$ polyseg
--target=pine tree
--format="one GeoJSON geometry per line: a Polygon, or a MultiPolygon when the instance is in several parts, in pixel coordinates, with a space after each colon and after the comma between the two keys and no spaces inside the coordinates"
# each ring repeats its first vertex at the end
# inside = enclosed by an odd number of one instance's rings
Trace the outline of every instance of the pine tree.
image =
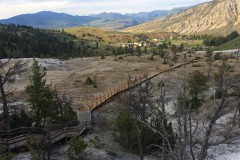
{"type": "Polygon", "coordinates": [[[43,126],[43,128],[46,124],[46,122],[50,122],[57,114],[57,105],[56,101],[54,97],[54,93],[50,88],[50,86],[46,84],[46,79],[44,79],[46,72],[43,71],[40,66],[37,60],[34,59],[34,61],[32,67],[33,75],[31,78],[31,84],[27,86],[26,91],[29,95],[29,99],[28,100],[30,103],[32,107],[32,112],[34,119],[35,125],[36,127],[43,126]]]}

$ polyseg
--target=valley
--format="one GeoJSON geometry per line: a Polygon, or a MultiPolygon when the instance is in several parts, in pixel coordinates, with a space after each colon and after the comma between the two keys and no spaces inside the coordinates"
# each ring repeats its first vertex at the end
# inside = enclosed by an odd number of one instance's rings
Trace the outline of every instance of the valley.
{"type": "Polygon", "coordinates": [[[183,0],[179,2],[145,0],[139,1],[88,1],[84,2],[71,0],[53,1],[34,1],[26,0],[21,4],[13,2],[0,2],[0,35],[0,160],[142,160],[196,160],[237,160],[240,156],[240,66],[239,58],[240,54],[240,0],[207,0],[191,1],[183,0]]]}
{"type": "MultiPolygon", "coordinates": [[[[119,83],[128,80],[128,75],[133,77],[147,71],[151,75],[157,72],[157,66],[161,72],[161,70],[165,70],[170,65],[162,64],[164,60],[158,56],[154,56],[154,61],[149,60],[148,54],[140,57],[136,56],[123,56],[123,59],[114,60],[114,57],[109,56],[104,59],[100,59],[100,57],[88,58],[80,58],[63,61],[56,59],[37,59],[40,63],[42,67],[46,68],[46,75],[47,83],[60,92],[65,92],[71,95],[73,99],[73,103],[72,107],[77,110],[81,103],[87,100],[95,97],[119,83]],[[95,88],[91,85],[86,85],[85,82],[88,77],[92,78],[95,74],[97,78],[97,88],[95,88]]],[[[126,104],[125,100],[128,96],[128,92],[118,97],[115,97],[110,103],[103,106],[93,112],[94,126],[92,133],[83,138],[89,145],[87,150],[88,156],[92,159],[110,159],[114,158],[133,159],[139,159],[136,155],[128,152],[114,140],[113,133],[115,133],[114,125],[117,115],[121,112],[123,112],[126,104]],[[101,140],[98,142],[101,147],[96,147],[97,144],[90,142],[97,137],[101,140]],[[109,153],[116,153],[113,155],[109,153]]],[[[159,90],[158,86],[159,80],[163,80],[166,84],[169,83],[167,96],[172,100],[167,103],[166,108],[169,118],[172,119],[173,113],[171,113],[174,106],[173,102],[179,93],[175,91],[182,85],[180,81],[194,71],[199,70],[206,73],[209,67],[206,61],[205,52],[197,52],[190,57],[192,58],[200,57],[202,61],[185,66],[160,75],[150,81],[155,85],[152,91],[153,95],[152,99],[158,98],[159,90]]],[[[205,102],[198,111],[194,111],[194,120],[205,121],[205,117],[209,117],[214,110],[208,104],[214,103],[209,96],[214,93],[210,90],[205,93],[206,97],[205,102]],[[208,113],[204,111],[208,109],[208,113]]],[[[26,83],[30,74],[31,59],[23,59],[29,61],[29,70],[17,79],[17,83],[10,86],[17,92],[13,95],[19,95],[23,96],[26,83]]],[[[221,148],[218,148],[223,150],[221,154],[225,157],[232,152],[238,151],[238,144],[230,144],[221,148]],[[226,146],[230,146],[233,148],[228,150],[226,146]]],[[[216,60],[213,62],[210,80],[213,79],[213,75],[218,73],[218,69],[221,64],[221,60],[216,60]]],[[[217,153],[218,147],[210,147],[209,159],[218,157],[217,153]]],[[[184,57],[184,53],[178,53],[177,56],[179,57],[178,62],[171,63],[174,65],[185,62],[184,57]]],[[[236,65],[233,57],[228,60],[229,65],[235,65],[236,68],[240,67],[238,62],[236,65]]],[[[216,140],[220,140],[224,137],[219,136],[223,134],[221,130],[217,130],[216,140]]],[[[56,150],[53,155],[67,158],[64,154],[56,150]]],[[[229,124],[228,120],[223,120],[222,124],[229,124]]],[[[239,74],[239,70],[233,70],[234,74],[239,74]]],[[[28,157],[29,155],[23,155],[21,154],[17,157],[28,157]]],[[[66,150],[66,146],[59,148],[59,150],[66,150]]],[[[138,87],[133,92],[138,95],[138,87]]],[[[231,55],[231,52],[226,52],[226,54],[231,55]]],[[[174,119],[171,123],[175,124],[174,119]]]]}

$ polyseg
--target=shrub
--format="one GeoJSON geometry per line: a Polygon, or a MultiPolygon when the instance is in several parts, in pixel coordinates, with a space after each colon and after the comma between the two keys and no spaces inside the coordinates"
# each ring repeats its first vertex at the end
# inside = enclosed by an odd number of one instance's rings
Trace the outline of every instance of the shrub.
{"type": "Polygon", "coordinates": [[[63,120],[61,120],[65,123],[75,120],[77,120],[77,114],[71,107],[68,107],[64,108],[63,116],[63,120]]]}
{"type": "Polygon", "coordinates": [[[196,60],[202,59],[202,58],[197,56],[193,59],[196,60]]]}
{"type": "Polygon", "coordinates": [[[103,55],[101,55],[100,59],[105,59],[105,56],[103,55]]]}
{"type": "Polygon", "coordinates": [[[221,54],[219,52],[214,55],[214,60],[221,60],[221,54]]]}
{"type": "Polygon", "coordinates": [[[15,155],[11,152],[9,152],[5,153],[5,147],[2,145],[0,145],[0,156],[1,154],[0,160],[12,160],[12,159],[14,156],[15,155]]]}
{"type": "Polygon", "coordinates": [[[86,85],[93,85],[95,83],[93,81],[89,76],[85,82],[86,85]]]}
{"type": "Polygon", "coordinates": [[[176,62],[178,59],[177,55],[176,57],[175,55],[172,59],[172,61],[176,62]]]}
{"type": "Polygon", "coordinates": [[[30,116],[22,109],[20,113],[14,113],[11,118],[11,126],[12,128],[25,127],[31,127],[33,122],[32,118],[30,118],[30,116]]]}
{"type": "Polygon", "coordinates": [[[154,56],[152,56],[154,55],[150,56],[149,60],[154,61],[154,56]]]}
{"type": "Polygon", "coordinates": [[[99,137],[97,136],[95,136],[94,139],[89,139],[89,142],[94,145],[95,148],[100,148],[101,146],[101,141],[99,137]]]}
{"type": "Polygon", "coordinates": [[[113,157],[117,157],[118,154],[115,152],[108,150],[106,150],[107,154],[113,157]]]}
{"type": "Polygon", "coordinates": [[[85,152],[86,147],[87,149],[87,144],[83,141],[85,140],[74,138],[76,139],[72,139],[69,144],[69,147],[66,152],[67,154],[67,158],[68,156],[69,160],[86,160],[87,158],[87,154],[85,152]]]}
{"type": "Polygon", "coordinates": [[[168,64],[166,60],[164,60],[162,64],[168,64]]]}

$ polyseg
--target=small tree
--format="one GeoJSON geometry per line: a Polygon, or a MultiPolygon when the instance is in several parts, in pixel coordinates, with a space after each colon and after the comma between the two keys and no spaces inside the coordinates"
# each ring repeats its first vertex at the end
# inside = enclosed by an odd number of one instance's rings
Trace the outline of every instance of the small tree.
{"type": "Polygon", "coordinates": [[[149,81],[148,81],[139,87],[137,94],[134,94],[130,91],[126,98],[126,102],[127,107],[125,112],[120,113],[115,122],[115,126],[120,135],[119,141],[122,145],[131,149],[134,151],[139,153],[139,158],[140,160],[144,159],[144,155],[152,151],[157,151],[158,149],[161,151],[167,152],[173,147],[174,141],[174,136],[172,127],[171,123],[167,123],[167,118],[163,114],[163,110],[159,110],[159,107],[157,108],[154,107],[152,98],[152,90],[153,84],[149,81]],[[163,134],[167,137],[158,136],[163,134]]]}
{"type": "Polygon", "coordinates": [[[67,153],[67,157],[71,160],[86,160],[87,158],[87,154],[86,156],[85,149],[87,148],[87,144],[83,141],[85,140],[79,139],[72,139],[69,144],[69,147],[66,152],[67,153]]]}
{"type": "Polygon", "coordinates": [[[207,90],[207,77],[202,73],[198,70],[195,71],[191,73],[188,81],[189,89],[189,93],[191,98],[190,99],[192,106],[193,107],[197,107],[201,105],[201,101],[203,100],[203,96],[202,95],[205,90],[207,90]]]}
{"type": "Polygon", "coordinates": [[[57,101],[57,107],[59,114],[60,112],[59,116],[61,117],[57,117],[57,121],[59,121],[56,123],[66,123],[70,121],[77,120],[77,115],[75,111],[74,113],[74,111],[71,106],[72,106],[72,98],[64,92],[62,95],[59,95],[56,90],[54,93],[55,98],[57,101]]]}
{"type": "Polygon", "coordinates": [[[139,46],[136,47],[136,52],[138,56],[141,56],[142,52],[141,47],[139,46]]]}
{"type": "Polygon", "coordinates": [[[214,60],[221,60],[221,54],[219,52],[214,55],[214,60]]]}
{"type": "Polygon", "coordinates": [[[34,118],[35,126],[37,127],[46,125],[46,122],[50,122],[57,114],[58,116],[57,109],[57,103],[54,97],[54,93],[50,88],[50,86],[46,84],[46,79],[45,81],[44,77],[47,73],[43,71],[38,63],[38,61],[34,59],[32,67],[33,75],[30,80],[31,84],[27,86],[26,91],[29,95],[29,97],[28,101],[30,102],[32,109],[32,113],[34,118]]]}
{"type": "Polygon", "coordinates": [[[184,49],[184,45],[181,43],[179,47],[179,51],[182,52],[184,49]]]}
{"type": "Polygon", "coordinates": [[[172,43],[171,50],[173,53],[174,54],[176,54],[177,50],[177,46],[173,44],[172,43]]]}
{"type": "Polygon", "coordinates": [[[97,88],[97,79],[96,75],[94,75],[93,80],[93,87],[96,88],[97,88]]]}

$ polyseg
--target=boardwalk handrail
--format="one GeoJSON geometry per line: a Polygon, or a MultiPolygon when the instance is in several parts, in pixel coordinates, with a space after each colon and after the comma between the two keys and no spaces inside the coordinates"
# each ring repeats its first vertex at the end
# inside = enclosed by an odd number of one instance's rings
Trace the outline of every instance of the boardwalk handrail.
{"type": "Polygon", "coordinates": [[[0,133],[0,138],[10,137],[14,137],[19,135],[28,134],[43,134],[45,132],[43,128],[41,127],[21,127],[13,129],[8,132],[5,131],[1,132],[0,133]]]}
{"type": "Polygon", "coordinates": [[[27,141],[31,139],[34,143],[34,140],[38,139],[42,139],[45,137],[48,142],[48,145],[51,145],[60,140],[64,138],[68,138],[74,135],[75,136],[80,136],[86,129],[90,129],[92,123],[91,121],[87,121],[77,125],[70,127],[64,127],[61,129],[53,131],[54,130],[48,130],[45,128],[38,128],[37,129],[42,132],[30,132],[28,131],[32,131],[37,128],[34,127],[23,127],[14,129],[9,132],[11,135],[15,135],[14,137],[8,138],[6,133],[2,134],[4,136],[0,138],[0,144],[6,147],[6,149],[11,149],[20,147],[25,146],[27,141]],[[20,134],[21,132],[18,131],[24,131],[23,134],[20,134]],[[21,135],[16,135],[17,132],[19,134],[21,135]]]}
{"type": "Polygon", "coordinates": [[[188,61],[189,62],[182,63],[172,67],[170,67],[162,71],[159,71],[150,76],[147,75],[147,73],[145,73],[142,75],[135,76],[135,78],[133,79],[129,79],[128,81],[118,84],[117,87],[115,86],[112,88],[111,88],[105,92],[100,94],[101,95],[93,98],[94,99],[89,100],[78,109],[81,110],[86,109],[92,111],[108,101],[109,100],[114,96],[118,94],[128,90],[141,84],[159,75],[160,74],[182,67],[182,66],[194,63],[201,61],[201,59],[198,60],[188,61]]]}

